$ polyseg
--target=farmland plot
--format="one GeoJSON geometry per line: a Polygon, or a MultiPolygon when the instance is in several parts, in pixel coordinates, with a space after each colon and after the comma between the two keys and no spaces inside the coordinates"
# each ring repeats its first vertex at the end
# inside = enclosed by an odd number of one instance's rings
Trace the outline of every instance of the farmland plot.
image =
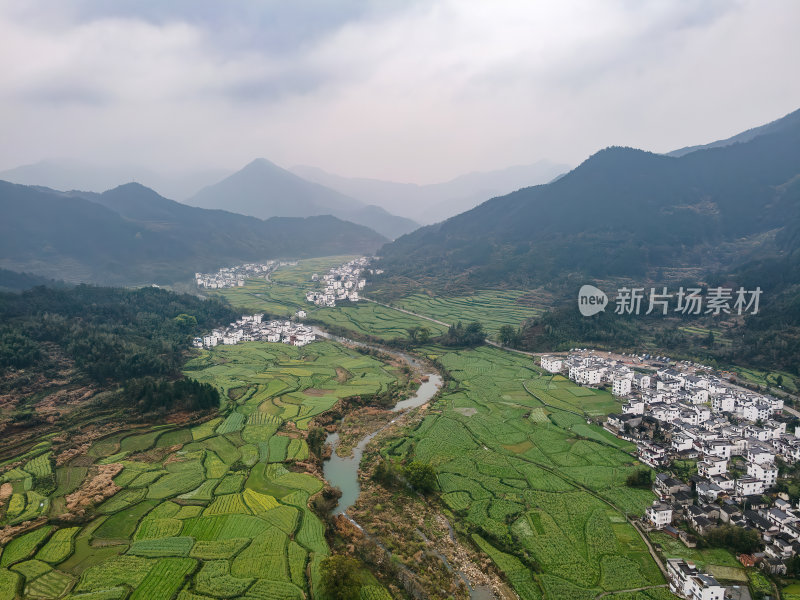
{"type": "Polygon", "coordinates": [[[487,347],[458,351],[430,348],[458,383],[457,391],[444,394],[417,429],[409,434],[408,443],[387,442],[384,455],[398,457],[407,455],[435,466],[443,502],[477,534],[472,541],[495,562],[521,598],[593,598],[601,593],[665,583],[637,532],[625,520],[624,513],[641,514],[654,497],[649,490],[635,490],[624,486],[628,473],[642,466],[627,452],[631,446],[614,438],[608,440],[600,428],[588,425],[582,414],[597,414],[612,406],[603,395],[585,393],[567,380],[542,375],[530,359],[487,347]],[[541,573],[533,573],[520,558],[536,561],[541,573]],[[515,540],[512,546],[490,544],[488,540],[515,540]]]}

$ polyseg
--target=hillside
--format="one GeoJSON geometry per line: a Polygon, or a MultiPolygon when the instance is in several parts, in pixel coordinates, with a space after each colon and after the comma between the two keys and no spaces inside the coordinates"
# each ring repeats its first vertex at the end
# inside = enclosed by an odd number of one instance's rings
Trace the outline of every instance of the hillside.
{"type": "Polygon", "coordinates": [[[445,182],[425,185],[384,181],[374,179],[340,177],[311,166],[298,166],[291,169],[296,174],[355,198],[376,204],[395,214],[399,214],[425,224],[438,222],[470,209],[490,198],[507,194],[521,188],[549,182],[570,169],[566,165],[543,160],[530,165],[520,165],[493,171],[469,173],[445,182]]]}
{"type": "Polygon", "coordinates": [[[308,181],[264,159],[256,159],[239,171],[217,183],[203,189],[187,201],[190,205],[211,209],[221,208],[242,214],[264,219],[272,217],[307,217],[328,214],[366,226],[392,239],[416,229],[418,224],[409,219],[391,214],[382,208],[361,201],[314,182],[308,181]]]}
{"type": "Polygon", "coordinates": [[[743,143],[692,152],[681,157],[664,156],[629,148],[609,148],[596,153],[573,171],[551,184],[527,188],[490,201],[440,224],[426,227],[385,246],[379,253],[384,257],[382,265],[392,277],[419,280],[436,289],[455,284],[470,287],[555,285],[569,275],[594,278],[621,277],[666,279],[694,278],[750,260],[783,253],[799,238],[794,232],[800,222],[800,123],[790,115],[783,125],[743,143]]]}
{"type": "Polygon", "coordinates": [[[728,138],[702,145],[692,146],[681,148],[668,153],[667,156],[679,157],[692,152],[699,150],[729,146],[738,143],[743,143],[760,136],[772,133],[779,133],[798,125],[800,122],[800,109],[789,114],[782,118],[761,126],[752,128],[728,138]]]}
{"type": "Polygon", "coordinates": [[[195,271],[216,268],[238,262],[283,257],[299,257],[372,252],[386,239],[370,229],[329,216],[302,218],[273,218],[265,221],[220,210],[207,210],[186,206],[162,197],[153,191],[138,184],[127,184],[100,194],[75,192],[69,193],[0,182],[0,212],[5,216],[0,223],[0,267],[73,282],[82,281],[107,284],[167,283],[189,278],[195,271]]]}

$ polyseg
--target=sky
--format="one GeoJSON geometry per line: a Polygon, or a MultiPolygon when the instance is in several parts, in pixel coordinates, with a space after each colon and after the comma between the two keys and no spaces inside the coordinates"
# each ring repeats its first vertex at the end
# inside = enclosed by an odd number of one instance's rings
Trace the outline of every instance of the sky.
{"type": "Polygon", "coordinates": [[[152,1],[0,0],[0,170],[57,157],[106,164],[135,164],[164,171],[211,167],[235,170],[259,156],[283,166],[314,165],[336,174],[420,183],[444,181],[461,174],[547,160],[576,165],[605,146],[624,145],[660,152],[721,139],[800,109],[800,3],[795,0],[519,0],[414,0],[369,2],[353,0],[223,2],[200,0],[152,1]]]}

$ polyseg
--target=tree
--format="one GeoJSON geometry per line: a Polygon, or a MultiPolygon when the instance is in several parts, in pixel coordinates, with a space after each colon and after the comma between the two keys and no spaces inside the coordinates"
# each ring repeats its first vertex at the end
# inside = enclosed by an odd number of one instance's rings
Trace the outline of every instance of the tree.
{"type": "Polygon", "coordinates": [[[351,557],[339,555],[334,555],[322,560],[320,567],[325,596],[331,600],[351,600],[359,597],[359,590],[361,586],[359,574],[361,566],[359,562],[351,557]]]}
{"type": "Polygon", "coordinates": [[[652,482],[650,470],[644,469],[638,469],[629,475],[626,480],[626,485],[629,487],[645,489],[650,488],[652,482]]]}
{"type": "Polygon", "coordinates": [[[418,327],[410,327],[412,328],[407,328],[406,330],[412,343],[416,343],[417,342],[418,334],[420,328],[418,327]]]}
{"type": "Polygon", "coordinates": [[[182,313],[177,316],[173,319],[182,331],[193,331],[197,326],[197,318],[192,315],[182,313]]]}
{"type": "Polygon", "coordinates": [[[508,346],[515,346],[519,343],[520,334],[519,330],[509,325],[502,325],[499,331],[499,337],[501,345],[508,346]]]}
{"type": "Polygon", "coordinates": [[[431,334],[431,330],[426,327],[419,327],[417,330],[417,341],[421,344],[426,344],[430,340],[431,334]]]}
{"type": "Polygon", "coordinates": [[[385,487],[394,487],[398,482],[397,470],[393,463],[383,459],[381,459],[376,466],[372,475],[372,479],[376,481],[385,487]]]}
{"type": "Polygon", "coordinates": [[[758,551],[762,548],[762,544],[759,533],[754,530],[732,525],[725,525],[713,528],[704,536],[708,544],[713,547],[717,547],[726,548],[735,553],[741,553],[750,554],[758,551]]]}
{"type": "Polygon", "coordinates": [[[417,491],[426,495],[434,491],[437,486],[437,475],[435,469],[429,464],[418,461],[414,461],[404,467],[404,475],[409,484],[417,491]]]}
{"type": "Polygon", "coordinates": [[[327,434],[323,428],[319,427],[313,427],[308,431],[306,440],[310,450],[317,456],[321,458],[322,456],[322,450],[327,434]]]}

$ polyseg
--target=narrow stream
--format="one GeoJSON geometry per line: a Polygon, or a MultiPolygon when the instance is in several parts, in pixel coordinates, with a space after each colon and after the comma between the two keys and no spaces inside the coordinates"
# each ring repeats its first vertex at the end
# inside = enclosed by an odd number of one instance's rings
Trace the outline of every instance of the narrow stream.
{"type": "MultiPolygon", "coordinates": [[[[358,470],[364,450],[369,442],[381,431],[393,423],[393,419],[390,423],[363,438],[353,449],[352,456],[343,458],[336,454],[335,449],[339,439],[339,433],[332,433],[327,436],[326,443],[330,443],[334,450],[330,458],[323,463],[323,472],[326,480],[342,491],[342,495],[333,514],[342,514],[355,503],[360,492],[360,485],[358,481],[358,470]]],[[[437,374],[432,373],[427,375],[428,380],[422,383],[414,396],[395,405],[392,411],[400,414],[429,402],[442,385],[442,378],[437,374]]]]}
{"type": "MultiPolygon", "coordinates": [[[[325,442],[331,444],[333,451],[330,458],[323,463],[323,473],[326,480],[332,485],[339,488],[343,494],[332,514],[342,514],[355,526],[363,531],[363,527],[345,512],[357,501],[360,491],[358,476],[359,467],[365,448],[376,435],[395,422],[394,420],[363,438],[354,448],[350,457],[342,458],[335,453],[339,438],[339,433],[330,433],[325,442]]],[[[443,382],[439,373],[426,373],[423,377],[423,381],[414,396],[397,403],[392,411],[400,415],[416,407],[421,406],[429,402],[441,387],[443,382]]],[[[418,371],[425,368],[423,363],[413,356],[403,352],[335,336],[314,326],[315,334],[338,342],[376,350],[399,358],[418,371]]],[[[467,586],[471,600],[495,600],[496,596],[488,586],[474,587],[463,572],[457,571],[458,575],[467,586]]],[[[448,570],[452,571],[452,567],[443,555],[435,551],[448,570]]],[[[455,541],[454,531],[448,521],[449,535],[455,541]]]]}

